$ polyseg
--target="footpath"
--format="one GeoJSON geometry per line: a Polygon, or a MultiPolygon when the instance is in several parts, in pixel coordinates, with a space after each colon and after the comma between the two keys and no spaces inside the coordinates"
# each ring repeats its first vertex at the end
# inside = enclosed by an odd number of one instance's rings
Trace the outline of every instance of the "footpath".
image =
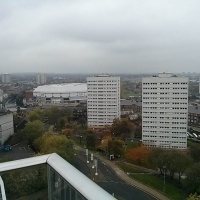
{"type": "MultiPolygon", "coordinates": [[[[106,164],[115,171],[115,172],[118,176],[119,177],[125,181],[129,184],[149,194],[155,198],[161,200],[168,200],[170,199],[158,191],[139,182],[131,178],[123,171],[118,167],[115,164],[115,163],[100,155],[96,154],[95,155],[95,156],[106,164]]],[[[85,149],[81,147],[78,147],[78,149],[85,152],[85,149]]]]}

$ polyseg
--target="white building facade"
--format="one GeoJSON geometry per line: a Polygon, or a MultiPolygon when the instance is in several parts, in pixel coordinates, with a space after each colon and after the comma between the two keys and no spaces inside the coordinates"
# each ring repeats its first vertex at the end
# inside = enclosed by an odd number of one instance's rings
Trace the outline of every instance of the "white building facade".
{"type": "Polygon", "coordinates": [[[46,74],[39,73],[37,74],[36,75],[36,82],[38,85],[42,85],[46,84],[46,74]]]}
{"type": "Polygon", "coordinates": [[[152,147],[183,149],[187,149],[187,135],[188,101],[188,84],[189,82],[187,77],[180,77],[174,76],[170,73],[161,73],[157,75],[159,76],[144,78],[142,80],[142,140],[143,144],[152,147]]]}
{"type": "Polygon", "coordinates": [[[88,126],[92,126],[96,127],[108,125],[112,125],[114,119],[116,118],[120,118],[120,77],[115,77],[108,75],[97,75],[99,76],[89,77],[87,79],[87,110],[88,122],[88,126]]]}
{"type": "Polygon", "coordinates": [[[86,101],[87,97],[87,84],[85,83],[65,83],[61,84],[55,84],[38,86],[33,92],[33,96],[36,101],[39,105],[44,105],[49,104],[56,105],[63,104],[71,102],[86,101]]]}
{"type": "Polygon", "coordinates": [[[11,83],[11,75],[9,74],[4,73],[6,74],[2,74],[2,83],[11,83]]]}
{"type": "Polygon", "coordinates": [[[0,113],[0,144],[2,145],[10,136],[14,134],[13,119],[13,114],[11,113],[0,113]]]}

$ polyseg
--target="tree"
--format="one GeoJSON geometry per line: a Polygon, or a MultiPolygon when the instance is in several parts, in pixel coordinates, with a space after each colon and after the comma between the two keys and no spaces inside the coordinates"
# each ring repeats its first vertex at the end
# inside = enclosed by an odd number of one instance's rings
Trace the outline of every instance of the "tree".
{"type": "Polygon", "coordinates": [[[200,200],[200,195],[197,195],[196,193],[194,194],[188,195],[190,196],[186,199],[189,200],[200,200]]]}
{"type": "Polygon", "coordinates": [[[30,122],[28,122],[23,130],[23,134],[27,137],[26,138],[29,142],[30,143],[31,143],[37,138],[41,136],[45,131],[44,123],[40,122],[42,121],[37,120],[36,121],[30,122]]]}
{"type": "Polygon", "coordinates": [[[82,117],[78,119],[78,123],[81,124],[82,128],[83,127],[87,124],[87,120],[84,118],[82,117]]]}
{"type": "Polygon", "coordinates": [[[56,125],[58,121],[61,116],[61,114],[60,109],[56,106],[52,106],[49,110],[48,115],[49,119],[49,123],[53,125],[56,125]]]}
{"type": "Polygon", "coordinates": [[[72,109],[68,108],[63,108],[59,110],[61,111],[60,112],[62,117],[66,117],[69,122],[72,120],[73,116],[73,114],[72,109]]]}
{"type": "Polygon", "coordinates": [[[176,160],[180,155],[178,151],[174,149],[169,149],[171,150],[165,150],[165,164],[166,168],[169,172],[169,175],[172,180],[174,177],[175,171],[176,173],[177,168],[176,164],[177,164],[176,160]]]}
{"type": "Polygon", "coordinates": [[[114,118],[113,123],[111,127],[111,131],[114,135],[116,137],[127,137],[129,136],[131,132],[133,127],[131,123],[129,122],[128,118],[123,118],[125,119],[115,119],[114,118]]]}
{"type": "Polygon", "coordinates": [[[62,130],[65,126],[65,125],[67,122],[68,121],[66,117],[60,117],[62,118],[58,119],[56,126],[57,130],[62,130]]]}
{"type": "Polygon", "coordinates": [[[45,188],[47,188],[47,173],[46,166],[42,165],[34,167],[34,169],[28,168],[20,169],[3,174],[2,177],[4,181],[5,185],[6,193],[8,195],[9,199],[15,199],[24,196],[32,194],[45,188]],[[29,175],[31,171],[31,174],[34,174],[34,176],[27,176],[28,173],[29,175]]]}
{"type": "Polygon", "coordinates": [[[66,129],[68,128],[62,130],[62,134],[66,136],[66,137],[70,137],[72,135],[73,131],[72,129],[66,129]]]}
{"type": "Polygon", "coordinates": [[[168,150],[161,148],[154,148],[150,149],[148,157],[148,163],[149,167],[159,169],[161,174],[163,174],[163,166],[166,166],[167,162],[167,152],[168,150]]]}
{"type": "Polygon", "coordinates": [[[142,126],[137,126],[135,129],[135,138],[142,138],[142,126]]]}
{"type": "Polygon", "coordinates": [[[37,120],[41,120],[41,117],[35,112],[31,112],[29,116],[29,118],[31,122],[37,120]]]}
{"type": "Polygon", "coordinates": [[[98,148],[99,148],[105,151],[108,150],[108,145],[109,141],[112,141],[112,137],[110,136],[109,136],[105,137],[105,138],[101,140],[101,143],[98,148]]]}
{"type": "Polygon", "coordinates": [[[125,145],[124,141],[117,139],[113,139],[115,140],[108,140],[108,150],[109,154],[111,154],[123,156],[125,151],[125,145]]]}
{"type": "Polygon", "coordinates": [[[192,160],[190,156],[185,153],[181,152],[177,152],[177,156],[175,158],[175,164],[176,172],[178,173],[179,177],[179,183],[181,178],[181,177],[184,173],[187,168],[192,164],[192,160]]]}
{"type": "Polygon", "coordinates": [[[53,153],[55,152],[69,162],[72,163],[74,156],[75,151],[74,148],[74,143],[71,139],[67,139],[64,135],[56,135],[50,132],[47,132],[38,138],[34,141],[34,147],[43,154],[53,153]]]}
{"type": "Polygon", "coordinates": [[[96,145],[96,140],[95,133],[91,130],[87,130],[86,133],[86,147],[89,149],[94,149],[96,145]]]}
{"type": "Polygon", "coordinates": [[[199,157],[200,153],[200,147],[199,146],[195,146],[195,145],[191,147],[189,151],[190,156],[192,157],[195,162],[200,162],[200,155],[199,157]]]}
{"type": "Polygon", "coordinates": [[[111,137],[112,134],[111,133],[110,127],[106,127],[105,125],[105,129],[101,131],[98,135],[100,138],[102,140],[108,137],[111,137]]]}
{"type": "Polygon", "coordinates": [[[129,149],[127,153],[126,154],[126,159],[130,162],[137,165],[146,166],[148,165],[148,156],[150,152],[148,148],[144,146],[137,146],[139,147],[129,149]]]}
{"type": "Polygon", "coordinates": [[[33,110],[29,115],[29,117],[30,121],[41,120],[42,120],[43,116],[43,113],[41,109],[39,108],[37,108],[33,110]]]}
{"type": "Polygon", "coordinates": [[[194,163],[187,171],[186,169],[186,173],[185,186],[188,191],[188,192],[193,193],[194,193],[198,190],[200,189],[200,162],[196,163],[194,163]]]}
{"type": "Polygon", "coordinates": [[[22,93],[16,96],[16,105],[19,106],[23,106],[23,99],[24,97],[22,93]]]}

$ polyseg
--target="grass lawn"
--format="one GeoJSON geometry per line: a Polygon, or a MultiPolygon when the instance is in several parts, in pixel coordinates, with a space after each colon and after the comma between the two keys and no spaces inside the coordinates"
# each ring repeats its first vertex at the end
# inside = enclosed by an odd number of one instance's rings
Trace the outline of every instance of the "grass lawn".
{"type": "MultiPolygon", "coordinates": [[[[159,175],[147,174],[131,174],[130,176],[135,179],[147,185],[160,191],[161,192],[163,192],[163,186],[164,181],[163,176],[159,175]]],[[[181,189],[176,186],[178,182],[170,180],[167,176],[166,179],[165,190],[165,194],[169,197],[174,200],[181,200],[186,198],[184,196],[183,198],[183,193],[181,189]]]]}
{"type": "Polygon", "coordinates": [[[138,141],[134,141],[132,142],[128,141],[126,142],[127,144],[127,150],[129,150],[131,148],[135,148],[139,146],[141,146],[142,143],[138,141]]]}
{"type": "Polygon", "coordinates": [[[147,173],[148,171],[144,169],[139,168],[139,167],[132,166],[122,162],[116,162],[116,163],[123,171],[127,173],[127,172],[132,173],[147,173]]]}

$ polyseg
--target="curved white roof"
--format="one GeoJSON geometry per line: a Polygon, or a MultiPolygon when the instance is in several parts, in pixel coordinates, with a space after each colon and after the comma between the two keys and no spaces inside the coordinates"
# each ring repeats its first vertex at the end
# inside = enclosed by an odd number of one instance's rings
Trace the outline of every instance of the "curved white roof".
{"type": "Polygon", "coordinates": [[[74,93],[78,92],[82,93],[87,92],[87,84],[85,83],[65,83],[61,84],[57,84],[45,85],[39,86],[32,92],[35,93],[45,93],[43,94],[50,93],[55,93],[53,94],[57,93],[59,94],[68,93],[74,93]]]}

